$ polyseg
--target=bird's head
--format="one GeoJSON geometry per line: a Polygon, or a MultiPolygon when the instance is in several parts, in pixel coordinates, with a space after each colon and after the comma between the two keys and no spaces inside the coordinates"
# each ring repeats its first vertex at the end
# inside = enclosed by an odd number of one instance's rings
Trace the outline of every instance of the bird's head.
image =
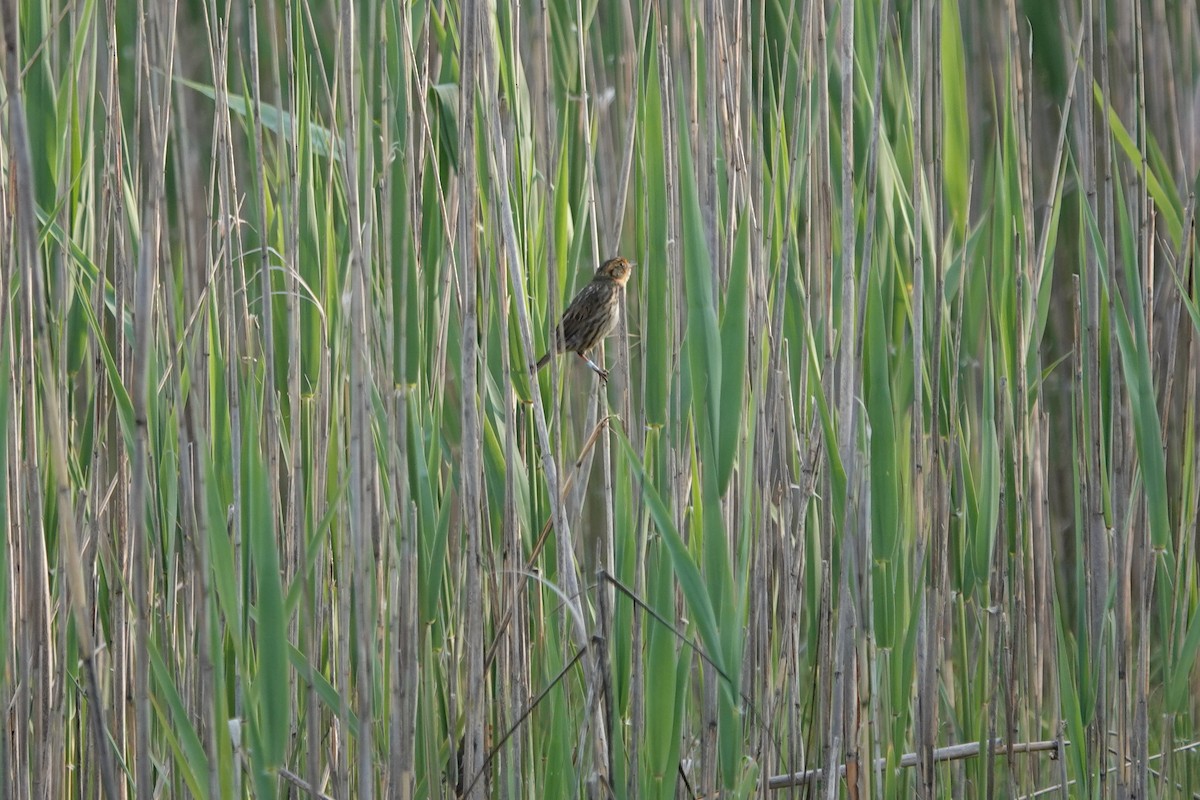
{"type": "Polygon", "coordinates": [[[597,271],[597,277],[603,277],[608,279],[623,287],[627,282],[631,274],[633,268],[633,264],[623,257],[615,257],[605,262],[597,271]]]}

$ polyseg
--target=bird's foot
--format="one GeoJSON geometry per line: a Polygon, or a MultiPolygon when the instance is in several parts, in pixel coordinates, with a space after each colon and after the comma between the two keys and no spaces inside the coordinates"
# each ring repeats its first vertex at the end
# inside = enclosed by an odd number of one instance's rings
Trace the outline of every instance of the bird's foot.
{"type": "Polygon", "coordinates": [[[609,375],[608,371],[598,365],[586,356],[580,354],[580,356],[592,370],[596,373],[603,383],[607,383],[608,375],[609,375]]]}

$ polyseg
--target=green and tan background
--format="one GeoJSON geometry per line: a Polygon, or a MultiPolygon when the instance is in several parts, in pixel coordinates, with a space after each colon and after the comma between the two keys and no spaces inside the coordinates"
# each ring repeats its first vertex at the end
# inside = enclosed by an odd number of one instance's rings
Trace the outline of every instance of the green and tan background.
{"type": "Polygon", "coordinates": [[[0,114],[0,701],[0,798],[743,797],[1194,797],[1200,790],[1198,510],[1200,506],[1200,316],[1193,195],[1200,158],[1200,9],[1170,0],[631,0],[534,0],[518,3],[280,0],[0,0],[4,53],[0,114]],[[620,327],[598,355],[613,373],[606,387],[574,357],[529,378],[561,310],[604,257],[636,260],[620,327]]]}

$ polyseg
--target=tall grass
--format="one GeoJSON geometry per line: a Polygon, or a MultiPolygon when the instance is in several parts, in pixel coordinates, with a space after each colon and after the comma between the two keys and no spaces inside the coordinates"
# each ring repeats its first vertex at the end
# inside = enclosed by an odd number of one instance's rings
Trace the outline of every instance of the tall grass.
{"type": "Polygon", "coordinates": [[[1,513],[7,532],[0,554],[1,797],[634,797],[794,795],[836,797],[1175,797],[1200,793],[1196,523],[1200,482],[1197,423],[1200,306],[1194,274],[1200,15],[1190,3],[717,2],[695,3],[120,3],[0,0],[6,54],[0,151],[1,513]],[[618,331],[594,356],[611,370],[606,384],[568,356],[531,375],[563,308],[605,256],[636,260],[618,331]]]}

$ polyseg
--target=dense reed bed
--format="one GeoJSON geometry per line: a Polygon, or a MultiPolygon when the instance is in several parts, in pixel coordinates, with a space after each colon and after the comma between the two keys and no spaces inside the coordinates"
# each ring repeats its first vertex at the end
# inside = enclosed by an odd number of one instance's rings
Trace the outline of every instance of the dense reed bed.
{"type": "Polygon", "coordinates": [[[5,49],[0,150],[0,515],[6,531],[0,551],[0,797],[754,797],[1183,797],[1200,793],[1196,523],[1200,488],[1195,192],[1200,156],[1200,14],[1194,4],[1143,0],[980,3],[831,0],[448,3],[0,0],[5,49]],[[572,356],[530,376],[566,303],[613,254],[636,262],[617,332],[592,356],[610,371],[607,384],[572,356]]]}

